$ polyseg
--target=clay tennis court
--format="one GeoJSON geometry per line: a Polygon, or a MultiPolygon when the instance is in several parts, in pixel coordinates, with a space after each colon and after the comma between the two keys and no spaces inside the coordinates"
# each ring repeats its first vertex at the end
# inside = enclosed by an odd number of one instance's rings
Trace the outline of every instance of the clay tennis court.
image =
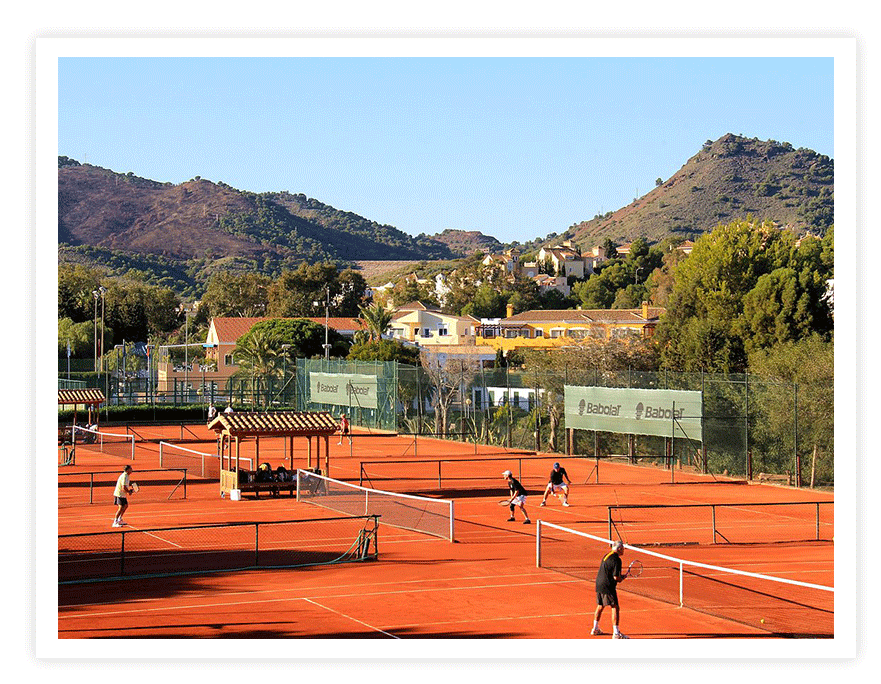
{"type": "MultiPolygon", "coordinates": [[[[132,463],[141,491],[131,497],[126,534],[150,539],[140,552],[169,558],[194,574],[59,585],[59,638],[289,637],[406,639],[425,638],[603,639],[589,636],[596,600],[592,581],[606,547],[580,539],[581,546],[565,547],[577,570],[568,573],[536,565],[536,521],[607,538],[611,521],[626,543],[680,559],[819,585],[834,586],[831,493],[721,480],[679,471],[672,485],[669,470],[550,454],[499,453],[499,448],[423,438],[355,434],[353,444],[330,439],[330,477],[355,484],[455,501],[455,542],[378,523],[375,558],[355,562],[287,568],[198,573],[199,563],[180,554],[187,543],[167,529],[200,525],[186,537],[201,539],[212,558],[247,553],[249,538],[244,526],[206,528],[227,523],[268,523],[260,529],[280,529],[282,522],[311,540],[308,553],[320,560],[322,544],[344,543],[348,532],[334,526],[341,513],[287,495],[220,499],[218,483],[187,476],[185,498],[179,472],[159,472],[159,442],[161,438],[196,451],[215,452],[215,438],[204,426],[136,428],[135,461],[78,446],[75,465],[59,467],[59,535],[111,532],[113,483],[125,463],[132,463]],[[609,508],[653,504],[726,504],[739,504],[743,515],[715,512],[721,535],[739,535],[734,543],[673,542],[706,532],[700,515],[654,519],[643,509],[609,508]],[[508,495],[501,471],[510,468],[529,490],[526,507],[534,524],[524,525],[518,508],[516,522],[508,522],[509,510],[497,504],[508,495]],[[554,496],[543,509],[538,505],[553,462],[561,461],[573,483],[568,509],[554,496]],[[813,505],[763,509],[743,507],[746,503],[809,502],[813,505]],[[463,461],[448,467],[437,460],[463,461]],[[821,526],[821,541],[811,536],[821,526]],[[785,530],[794,538],[779,541],[785,530]]],[[[729,598],[740,609],[737,621],[632,593],[626,586],[650,578],[646,575],[621,584],[622,631],[632,638],[774,638],[773,617],[735,591],[729,598]]],[[[259,462],[306,467],[306,447],[288,455],[283,441],[260,440],[259,462]]],[[[812,616],[799,599],[790,601],[787,610],[812,616]]],[[[256,457],[253,442],[244,442],[241,456],[256,457]]],[[[715,589],[712,599],[725,602],[725,591],[715,589]]],[[[600,626],[611,634],[608,610],[600,626]]],[[[749,594],[775,593],[761,586],[749,594]]],[[[625,551],[625,566],[637,552],[625,551]]]]}

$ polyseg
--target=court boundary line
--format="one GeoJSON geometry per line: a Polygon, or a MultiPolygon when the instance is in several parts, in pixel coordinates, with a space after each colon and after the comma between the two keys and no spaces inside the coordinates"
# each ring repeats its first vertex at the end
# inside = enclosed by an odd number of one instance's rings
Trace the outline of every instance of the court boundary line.
{"type": "Polygon", "coordinates": [[[323,605],[309,598],[303,598],[303,600],[327,611],[331,612],[358,623],[364,626],[386,635],[394,639],[400,640],[402,638],[393,634],[346,614],[323,605]]]}

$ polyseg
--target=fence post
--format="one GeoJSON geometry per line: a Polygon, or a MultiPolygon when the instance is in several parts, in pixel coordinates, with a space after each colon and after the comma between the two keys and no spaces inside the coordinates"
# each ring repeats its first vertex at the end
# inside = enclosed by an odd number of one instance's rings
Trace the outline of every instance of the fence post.
{"type": "Polygon", "coordinates": [[[541,530],[542,522],[539,518],[536,525],[536,567],[541,567],[541,530]]]}
{"type": "Polygon", "coordinates": [[[121,534],[120,562],[120,576],[124,576],[125,569],[124,568],[125,546],[125,537],[126,533],[124,530],[121,534]]]}
{"type": "Polygon", "coordinates": [[[254,566],[259,568],[259,523],[255,522],[254,524],[255,530],[255,559],[254,566]]]}

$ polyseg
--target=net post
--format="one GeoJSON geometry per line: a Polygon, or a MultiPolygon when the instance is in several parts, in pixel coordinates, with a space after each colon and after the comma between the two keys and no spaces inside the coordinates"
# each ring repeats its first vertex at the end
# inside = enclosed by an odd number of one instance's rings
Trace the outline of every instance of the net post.
{"type": "Polygon", "coordinates": [[[681,561],[679,564],[679,608],[684,607],[684,569],[683,564],[681,561]]]}
{"type": "Polygon", "coordinates": [[[819,541],[820,539],[820,504],[818,501],[816,504],[816,540],[819,541]]]}
{"type": "Polygon", "coordinates": [[[539,519],[536,524],[536,567],[541,568],[541,533],[542,521],[539,519]]]}
{"type": "Polygon", "coordinates": [[[454,500],[450,499],[450,525],[449,529],[450,535],[450,541],[451,543],[455,542],[455,538],[454,519],[455,519],[454,512],[454,500]]]}
{"type": "Polygon", "coordinates": [[[89,472],[90,479],[89,494],[89,503],[92,504],[93,502],[94,480],[94,473],[89,472]]]}
{"type": "Polygon", "coordinates": [[[717,537],[716,514],[716,506],[711,504],[712,526],[712,543],[717,543],[717,537]]]}
{"type": "Polygon", "coordinates": [[[296,482],[296,498],[298,502],[301,500],[300,493],[301,482],[300,469],[297,469],[296,474],[297,481],[296,482]]]}
{"type": "Polygon", "coordinates": [[[608,522],[608,537],[611,541],[613,539],[612,534],[613,525],[612,512],[612,506],[607,506],[608,522]]]}
{"type": "Polygon", "coordinates": [[[259,523],[255,521],[254,525],[255,537],[255,556],[254,567],[259,567],[259,523]]]}

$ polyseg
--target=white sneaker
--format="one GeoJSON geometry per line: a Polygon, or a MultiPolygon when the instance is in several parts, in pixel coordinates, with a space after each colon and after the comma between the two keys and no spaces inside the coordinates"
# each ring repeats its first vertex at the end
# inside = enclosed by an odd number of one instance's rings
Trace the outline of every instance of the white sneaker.
{"type": "Polygon", "coordinates": [[[564,507],[568,507],[571,505],[567,502],[563,502],[562,506],[563,505],[564,507]]]}
{"type": "Polygon", "coordinates": [[[117,528],[123,526],[116,521],[115,520],[112,524],[112,527],[117,528]]]}
{"type": "Polygon", "coordinates": [[[602,635],[606,634],[599,628],[595,628],[591,630],[590,635],[595,636],[602,635]]]}
{"type": "Polygon", "coordinates": [[[614,633],[612,638],[615,639],[629,639],[629,637],[624,634],[620,632],[615,632],[617,633],[614,633]]]}

